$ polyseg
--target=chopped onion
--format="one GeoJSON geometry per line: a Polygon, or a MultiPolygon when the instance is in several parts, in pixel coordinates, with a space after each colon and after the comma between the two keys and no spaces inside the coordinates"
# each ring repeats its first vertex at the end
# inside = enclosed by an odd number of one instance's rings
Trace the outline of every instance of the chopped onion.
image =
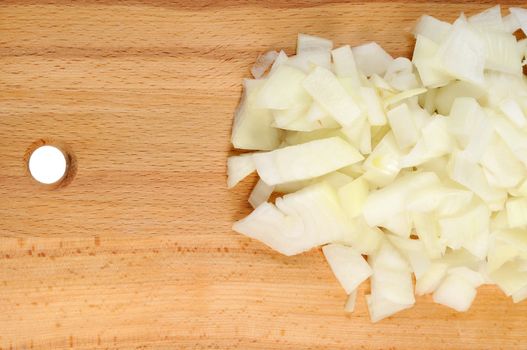
{"type": "Polygon", "coordinates": [[[233,156],[229,157],[227,161],[227,170],[228,174],[227,183],[228,188],[232,188],[238,183],[250,174],[256,170],[254,162],[250,154],[243,154],[245,155],[233,156]]]}
{"type": "Polygon", "coordinates": [[[383,75],[386,71],[389,65],[393,59],[384,49],[375,42],[372,42],[358,46],[357,46],[352,49],[358,69],[365,75],[369,77],[374,74],[383,75]]]}
{"type": "Polygon", "coordinates": [[[354,290],[353,292],[349,294],[344,309],[345,311],[350,313],[354,312],[356,303],[357,294],[357,290],[354,290]]]}
{"type": "Polygon", "coordinates": [[[366,261],[359,252],[355,251],[353,248],[344,246],[339,244],[329,244],[322,248],[324,254],[335,276],[345,290],[347,294],[352,294],[360,284],[372,274],[372,270],[366,261]]]}
{"type": "Polygon", "coordinates": [[[332,72],[322,67],[318,67],[303,80],[303,86],[316,102],[320,104],[338,122],[343,126],[349,126],[357,119],[361,112],[358,106],[340,83],[332,72]]]}
{"type": "Polygon", "coordinates": [[[250,195],[248,200],[252,207],[255,208],[268,200],[274,190],[274,187],[267,185],[264,181],[260,179],[255,186],[252,191],[250,195]]]}
{"type": "Polygon", "coordinates": [[[348,165],[361,161],[363,157],[355,148],[338,137],[332,137],[330,138],[318,140],[279,149],[270,152],[258,153],[253,154],[253,158],[256,169],[261,178],[269,185],[273,185],[312,178],[326,174],[348,165]]]}
{"type": "Polygon", "coordinates": [[[451,24],[427,15],[420,17],[413,31],[416,41],[412,59],[394,58],[374,42],[352,47],[345,45],[334,49],[332,40],[305,34],[298,34],[296,53],[289,57],[282,51],[270,51],[259,57],[251,72],[256,79],[245,79],[242,99],[235,114],[231,142],[237,148],[259,152],[228,157],[227,184],[230,189],[255,170],[260,177],[249,197],[253,212],[233,225],[235,231],[257,240],[285,255],[296,255],[321,246],[332,271],[347,295],[345,311],[355,311],[358,286],[369,277],[372,291],[365,299],[373,323],[413,306],[416,295],[432,294],[435,302],[461,312],[469,310],[481,284],[495,284],[516,303],[527,299],[527,79],[523,73],[527,64],[527,39],[518,40],[516,31],[521,28],[527,35],[527,9],[510,8],[510,14],[502,18],[500,6],[495,6],[467,17],[463,13],[451,24]]]}

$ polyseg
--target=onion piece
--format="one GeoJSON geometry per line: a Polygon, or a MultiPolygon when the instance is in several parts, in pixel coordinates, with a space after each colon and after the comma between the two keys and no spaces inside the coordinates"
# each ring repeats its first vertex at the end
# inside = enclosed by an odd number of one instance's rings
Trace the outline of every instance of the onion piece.
{"type": "Polygon", "coordinates": [[[344,246],[339,244],[329,244],[322,248],[325,257],[335,276],[348,295],[352,294],[360,284],[372,274],[372,270],[366,261],[359,252],[355,251],[353,248],[344,246]]]}
{"type": "Polygon", "coordinates": [[[343,240],[342,239],[341,243],[351,245],[358,251],[362,254],[368,255],[372,254],[377,251],[380,245],[384,239],[384,233],[380,229],[376,227],[372,227],[367,224],[362,216],[360,216],[353,219],[350,226],[352,229],[352,233],[343,240]]]}
{"type": "Polygon", "coordinates": [[[259,176],[270,186],[288,182],[309,179],[323,175],[348,165],[361,161],[363,157],[355,148],[338,137],[330,137],[332,138],[323,139],[292,146],[285,147],[271,152],[257,153],[253,154],[253,159],[259,176]]]}
{"type": "Polygon", "coordinates": [[[444,241],[439,238],[440,232],[436,217],[430,214],[415,213],[411,215],[417,234],[419,238],[423,243],[426,252],[428,256],[432,259],[438,259],[442,257],[445,253],[446,249],[446,245],[444,241]]]}
{"type": "Polygon", "coordinates": [[[362,214],[362,210],[367,197],[369,193],[369,186],[367,182],[363,177],[359,177],[348,184],[342,187],[338,190],[338,194],[340,202],[343,208],[348,215],[352,218],[354,218],[362,214]]]}
{"type": "Polygon", "coordinates": [[[302,85],[315,101],[321,105],[338,122],[343,126],[350,126],[358,118],[361,113],[360,109],[350,95],[345,90],[331,71],[321,67],[318,67],[307,76],[302,85]]]}
{"type": "Polygon", "coordinates": [[[260,150],[271,150],[276,148],[280,143],[282,132],[272,127],[273,119],[272,113],[269,110],[256,107],[256,97],[260,89],[265,81],[246,79],[244,82],[244,93],[238,109],[235,113],[232,132],[231,141],[235,148],[241,149],[260,150]]]}
{"type": "Polygon", "coordinates": [[[348,295],[348,297],[344,309],[346,312],[350,313],[354,312],[356,303],[357,293],[357,289],[348,295]]]}
{"type": "Polygon", "coordinates": [[[228,157],[227,162],[227,184],[228,188],[232,188],[238,183],[256,170],[256,168],[253,160],[251,154],[242,154],[244,155],[234,156],[228,157]]]}
{"type": "Polygon", "coordinates": [[[506,204],[507,216],[509,224],[509,227],[514,228],[522,227],[527,226],[527,198],[515,198],[507,200],[506,204]]]}
{"type": "Polygon", "coordinates": [[[232,230],[258,240],[269,246],[273,249],[287,256],[298,254],[323,244],[345,240],[350,234],[349,221],[340,207],[336,193],[330,186],[322,182],[310,186],[296,192],[277,199],[275,205],[265,202],[260,205],[247,217],[234,223],[232,230]]]}
{"type": "Polygon", "coordinates": [[[261,78],[264,74],[272,65],[274,61],[275,61],[279,54],[277,51],[271,50],[259,56],[256,61],[254,65],[251,69],[251,73],[255,79],[261,78]]]}
{"type": "Polygon", "coordinates": [[[361,86],[360,76],[356,66],[355,59],[352,51],[350,45],[346,45],[339,48],[332,50],[331,53],[333,60],[335,74],[340,78],[349,78],[351,83],[352,87],[356,88],[361,86]]]}
{"type": "Polygon", "coordinates": [[[527,124],[527,119],[519,104],[515,100],[511,98],[507,98],[500,103],[499,107],[501,111],[510,121],[520,128],[524,128],[527,124]]]}
{"type": "Polygon", "coordinates": [[[449,274],[441,283],[434,293],[433,298],[434,302],[447,306],[459,312],[464,312],[469,309],[476,296],[477,292],[475,287],[471,285],[471,283],[466,281],[463,277],[455,274],[449,274]]]}
{"type": "Polygon", "coordinates": [[[517,259],[504,264],[498,269],[490,273],[490,277],[507,296],[510,296],[518,292],[527,286],[527,271],[523,271],[519,270],[520,264],[517,259]]]}
{"type": "Polygon", "coordinates": [[[389,65],[393,59],[381,46],[374,42],[369,43],[357,46],[352,49],[355,60],[357,67],[362,73],[368,77],[374,74],[383,75],[386,71],[389,65]]]}
{"type": "Polygon", "coordinates": [[[440,45],[438,52],[441,61],[441,65],[444,70],[451,75],[461,80],[479,85],[483,85],[485,80],[484,75],[485,60],[487,54],[485,41],[479,36],[477,32],[464,22],[460,21],[454,24],[446,38],[440,45]]]}
{"type": "Polygon", "coordinates": [[[412,146],[417,142],[419,135],[417,128],[414,123],[412,116],[407,104],[404,103],[388,111],[387,116],[390,126],[393,132],[394,136],[399,148],[403,149],[412,146]]]}
{"type": "Polygon", "coordinates": [[[438,44],[442,42],[447,35],[451,28],[451,24],[437,19],[434,16],[424,15],[419,18],[413,31],[413,32],[416,37],[419,35],[423,36],[433,41],[438,44]]]}
{"type": "Polygon", "coordinates": [[[365,203],[363,212],[367,223],[371,226],[375,226],[380,225],[388,219],[405,210],[409,196],[414,192],[431,185],[439,183],[439,180],[434,173],[424,172],[419,173],[412,173],[400,178],[393,182],[390,186],[371,192],[365,203]]]}
{"type": "Polygon", "coordinates": [[[449,175],[451,179],[471,190],[482,199],[484,200],[491,210],[495,211],[503,208],[507,195],[506,191],[490,186],[487,180],[483,170],[478,164],[472,162],[464,155],[460,152],[454,152],[451,157],[449,165],[449,175]]]}
{"type": "Polygon", "coordinates": [[[299,100],[305,99],[306,93],[302,87],[302,83],[306,76],[301,70],[284,64],[282,64],[268,77],[260,89],[256,98],[256,107],[274,109],[287,109],[294,105],[299,100]]]}
{"type": "Polygon", "coordinates": [[[509,8],[509,10],[515,18],[519,24],[523,32],[527,35],[527,9],[514,7],[509,8]]]}
{"type": "Polygon", "coordinates": [[[495,30],[499,31],[504,29],[503,21],[501,14],[501,8],[499,4],[490,8],[468,18],[468,22],[475,27],[495,30]]]}
{"type": "Polygon", "coordinates": [[[386,134],[363,163],[363,167],[366,172],[364,175],[366,180],[372,184],[378,186],[385,186],[394,180],[401,170],[400,161],[402,153],[396,142],[392,132],[386,134]]]}
{"type": "Polygon", "coordinates": [[[401,92],[402,93],[395,94],[384,100],[384,104],[386,108],[387,107],[408,99],[412,97],[420,95],[424,93],[426,93],[427,89],[423,88],[417,88],[413,89],[401,92]]]}
{"type": "Polygon", "coordinates": [[[315,51],[319,50],[324,51],[331,51],[333,47],[333,41],[323,38],[311,35],[300,33],[297,38],[297,53],[300,54],[307,52],[315,51]]]}
{"type": "Polygon", "coordinates": [[[439,223],[441,235],[441,239],[445,241],[448,247],[454,249],[465,248],[476,257],[482,259],[487,255],[490,226],[490,212],[487,206],[481,203],[473,205],[464,211],[456,215],[440,219],[439,223]]]}
{"type": "Polygon", "coordinates": [[[433,262],[428,268],[421,276],[416,279],[416,287],[415,287],[417,295],[423,295],[427,294],[432,293],[437,289],[443,279],[446,275],[448,269],[448,265],[443,263],[433,262]]]}
{"type": "Polygon", "coordinates": [[[527,299],[527,284],[526,286],[516,292],[512,294],[512,298],[514,303],[518,303],[523,301],[523,300],[527,299]]]}
{"type": "Polygon", "coordinates": [[[254,209],[268,200],[274,190],[274,187],[267,185],[264,181],[260,179],[256,184],[251,193],[248,200],[248,201],[254,209]]]}
{"type": "Polygon", "coordinates": [[[386,113],[384,109],[383,105],[377,93],[374,88],[364,87],[360,87],[360,95],[366,107],[366,113],[368,120],[369,124],[373,126],[378,126],[385,125],[387,122],[386,113]]]}
{"type": "Polygon", "coordinates": [[[412,60],[418,70],[419,76],[424,86],[429,87],[438,87],[446,85],[454,78],[442,71],[439,58],[437,54],[439,46],[436,42],[422,35],[416,35],[416,42],[412,60]]]}
{"type": "Polygon", "coordinates": [[[417,278],[419,278],[429,269],[431,262],[430,258],[427,255],[422,241],[405,238],[393,235],[387,235],[389,240],[402,255],[406,258],[410,265],[412,270],[417,278]]]}

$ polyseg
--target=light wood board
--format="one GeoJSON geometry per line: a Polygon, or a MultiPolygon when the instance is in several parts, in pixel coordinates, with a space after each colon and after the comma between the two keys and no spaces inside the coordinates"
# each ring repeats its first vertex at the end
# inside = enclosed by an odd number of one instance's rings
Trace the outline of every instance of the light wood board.
{"type": "Polygon", "coordinates": [[[461,10],[470,14],[489,6],[491,2],[379,1],[366,2],[262,1],[40,1],[1,1],[0,6],[0,349],[206,349],[527,349],[527,303],[515,305],[494,287],[482,287],[471,310],[463,315],[432,303],[430,297],[420,297],[415,307],[377,324],[370,323],[361,289],[355,314],[344,314],[345,294],[332,275],[319,249],[289,259],[231,231],[231,224],[251,211],[246,201],[254,176],[232,191],[226,191],[225,160],[230,151],[229,138],[233,112],[240,97],[241,83],[258,54],[277,47],[293,53],[297,32],[326,36],[341,45],[377,41],[394,56],[411,54],[413,41],[408,31],[419,14],[428,13],[452,21],[461,10]],[[68,146],[77,159],[77,174],[68,186],[53,190],[35,184],[27,174],[24,158],[32,143],[52,139],[68,146]]]}

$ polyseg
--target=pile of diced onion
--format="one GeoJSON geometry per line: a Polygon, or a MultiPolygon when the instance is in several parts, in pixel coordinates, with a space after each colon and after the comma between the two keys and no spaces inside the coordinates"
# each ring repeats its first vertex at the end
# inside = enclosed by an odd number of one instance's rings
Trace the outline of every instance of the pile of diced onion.
{"type": "Polygon", "coordinates": [[[346,310],[353,312],[358,286],[370,277],[371,291],[365,296],[371,318],[375,322],[412,306],[416,295],[432,294],[435,302],[462,312],[469,309],[481,284],[494,284],[517,303],[527,298],[527,79],[523,72],[527,52],[527,10],[512,7],[503,18],[501,8],[497,6],[467,18],[464,14],[451,24],[424,14],[417,22],[413,31],[416,41],[412,60],[402,57],[394,58],[374,42],[354,47],[346,46],[335,48],[331,40],[303,34],[298,35],[296,55],[288,57],[284,52],[268,52],[259,57],[252,71],[254,79],[245,79],[243,97],[235,115],[231,141],[236,149],[257,151],[228,157],[228,186],[232,187],[255,170],[260,178],[248,199],[255,211],[232,226],[234,230],[261,242],[288,257],[320,246],[335,276],[348,295],[346,310]],[[279,194],[274,203],[268,200],[273,192],[279,194]]]}

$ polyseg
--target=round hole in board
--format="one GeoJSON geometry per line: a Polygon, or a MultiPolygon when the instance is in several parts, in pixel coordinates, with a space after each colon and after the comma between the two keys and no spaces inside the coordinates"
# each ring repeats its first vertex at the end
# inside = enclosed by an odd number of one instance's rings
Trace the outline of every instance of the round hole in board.
{"type": "Polygon", "coordinates": [[[35,141],[28,147],[23,157],[27,173],[30,177],[44,189],[52,190],[67,186],[75,178],[77,171],[77,159],[72,149],[67,143],[51,138],[42,138],[35,141]]]}
{"type": "Polygon", "coordinates": [[[29,159],[28,166],[31,176],[40,183],[48,185],[57,183],[64,178],[68,167],[66,156],[59,148],[49,145],[43,145],[32,152],[29,159]]]}

